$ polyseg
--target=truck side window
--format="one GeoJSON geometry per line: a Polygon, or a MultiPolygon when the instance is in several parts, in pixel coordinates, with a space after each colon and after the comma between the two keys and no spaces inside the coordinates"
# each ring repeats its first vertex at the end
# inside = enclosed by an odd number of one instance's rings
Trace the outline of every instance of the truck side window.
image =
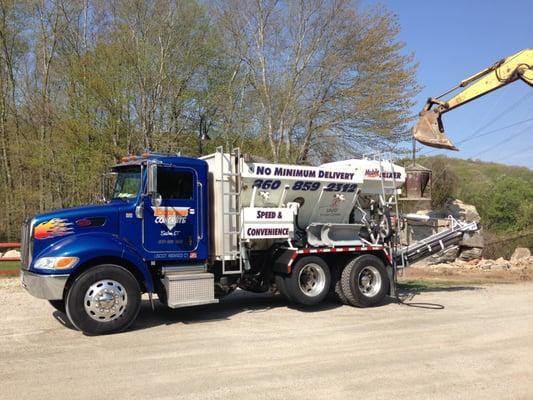
{"type": "Polygon", "coordinates": [[[157,179],[158,193],[161,194],[162,198],[166,200],[171,199],[193,199],[193,174],[190,172],[179,171],[169,168],[159,168],[157,172],[157,179]]]}

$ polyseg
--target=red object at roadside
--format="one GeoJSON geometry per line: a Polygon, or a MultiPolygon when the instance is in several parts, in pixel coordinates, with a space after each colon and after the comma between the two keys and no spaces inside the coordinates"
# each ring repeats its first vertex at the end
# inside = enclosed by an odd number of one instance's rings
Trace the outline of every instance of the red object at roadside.
{"type": "Polygon", "coordinates": [[[6,243],[0,243],[0,248],[20,248],[21,246],[21,244],[17,242],[8,242],[6,243]]]}

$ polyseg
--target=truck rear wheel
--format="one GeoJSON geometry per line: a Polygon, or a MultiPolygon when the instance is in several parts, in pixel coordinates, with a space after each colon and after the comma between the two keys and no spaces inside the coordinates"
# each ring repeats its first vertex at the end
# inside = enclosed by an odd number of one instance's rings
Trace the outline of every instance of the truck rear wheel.
{"type": "MultiPolygon", "coordinates": [[[[342,290],[340,275],[339,277],[335,283],[334,292],[336,300],[345,305],[349,304],[347,299],[342,290]]],[[[342,271],[340,271],[340,274],[342,274],[342,271]]]]}
{"type": "Polygon", "coordinates": [[[94,267],[84,272],[75,279],[68,292],[66,300],[66,313],[74,326],[85,333],[92,334],[105,334],[123,331],[131,325],[137,316],[141,306],[141,293],[139,284],[134,276],[126,269],[117,265],[108,264],[94,267]]]}
{"type": "Polygon", "coordinates": [[[353,259],[347,264],[342,273],[340,282],[342,292],[350,305],[360,307],[366,307],[375,306],[381,303],[386,295],[390,284],[387,272],[384,264],[377,256],[367,254],[357,257],[353,259]]]}
{"type": "Polygon", "coordinates": [[[285,287],[292,300],[300,305],[309,306],[318,304],[323,301],[329,292],[331,279],[330,271],[328,266],[323,259],[315,256],[306,256],[297,261],[290,276],[284,279],[285,287]]]}

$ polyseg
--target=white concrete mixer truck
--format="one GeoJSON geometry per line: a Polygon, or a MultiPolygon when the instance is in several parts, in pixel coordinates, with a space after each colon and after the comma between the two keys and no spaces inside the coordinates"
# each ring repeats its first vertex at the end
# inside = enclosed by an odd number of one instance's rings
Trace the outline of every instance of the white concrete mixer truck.
{"type": "Polygon", "coordinates": [[[278,291],[291,302],[304,306],[317,305],[331,292],[343,303],[363,307],[379,305],[388,294],[394,294],[396,271],[411,262],[439,251],[461,240],[463,234],[477,230],[477,225],[450,220],[450,228],[407,247],[399,246],[397,236],[400,226],[396,199],[405,180],[405,168],[377,158],[352,159],[315,166],[287,165],[247,161],[237,149],[230,153],[220,150],[199,159],[150,153],[124,158],[107,177],[114,180],[110,193],[106,205],[60,210],[37,216],[25,222],[22,235],[22,284],[34,296],[49,300],[54,307],[65,311],[73,325],[87,333],[108,333],[126,329],[138,315],[142,293],[147,293],[152,301],[154,293],[168,307],[174,308],[213,303],[238,288],[255,292],[278,291]]]}

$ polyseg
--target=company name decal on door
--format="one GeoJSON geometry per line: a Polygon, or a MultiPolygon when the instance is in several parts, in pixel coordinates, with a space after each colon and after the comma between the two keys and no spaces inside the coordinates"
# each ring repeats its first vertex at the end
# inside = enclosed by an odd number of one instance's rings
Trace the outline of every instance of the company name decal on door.
{"type": "Polygon", "coordinates": [[[155,223],[162,224],[166,226],[168,230],[172,230],[176,225],[186,223],[188,215],[194,213],[194,211],[188,207],[152,207],[154,214],[155,219],[155,223]]]}

